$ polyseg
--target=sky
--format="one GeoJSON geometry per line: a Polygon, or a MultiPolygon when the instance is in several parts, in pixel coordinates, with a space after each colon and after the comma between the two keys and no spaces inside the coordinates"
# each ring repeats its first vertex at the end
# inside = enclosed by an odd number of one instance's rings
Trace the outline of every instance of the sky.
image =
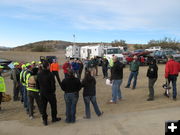
{"type": "Polygon", "coordinates": [[[75,35],[75,42],[111,42],[115,40],[124,40],[130,44],[145,44],[152,40],[159,40],[165,37],[169,37],[173,39],[180,40],[180,0],[0,0],[0,46],[13,47],[43,40],[55,40],[74,41],[73,35],[75,35]]]}

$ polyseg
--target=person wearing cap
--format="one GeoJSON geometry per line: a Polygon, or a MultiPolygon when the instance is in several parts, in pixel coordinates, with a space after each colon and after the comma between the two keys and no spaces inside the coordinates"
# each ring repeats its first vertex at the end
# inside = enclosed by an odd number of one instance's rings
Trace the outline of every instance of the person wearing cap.
{"type": "Polygon", "coordinates": [[[32,74],[32,73],[31,69],[30,71],[31,65],[32,64],[28,63],[24,66],[26,66],[26,70],[23,72],[21,80],[23,84],[24,88],[23,99],[24,103],[24,107],[26,110],[27,114],[29,114],[29,102],[27,92],[27,77],[29,73],[32,74]]]}
{"type": "Polygon", "coordinates": [[[26,86],[28,98],[29,106],[29,117],[31,120],[34,119],[34,111],[33,113],[34,105],[34,100],[35,100],[38,107],[40,113],[42,114],[42,108],[40,96],[39,89],[37,87],[37,73],[34,73],[33,70],[34,68],[31,64],[28,68],[29,72],[26,76],[26,86]]]}
{"type": "Polygon", "coordinates": [[[103,78],[108,78],[108,67],[109,63],[107,59],[105,58],[107,57],[103,57],[102,62],[102,66],[103,78]]]}
{"type": "Polygon", "coordinates": [[[149,99],[148,97],[147,101],[153,101],[154,99],[154,85],[157,80],[158,76],[158,67],[156,63],[156,59],[151,59],[149,62],[149,67],[147,71],[148,82],[149,90],[149,99]]]}
{"type": "Polygon", "coordinates": [[[58,64],[56,59],[53,59],[53,62],[50,66],[50,70],[53,74],[55,78],[56,77],[57,80],[59,84],[59,86],[61,82],[59,74],[60,69],[59,64],[58,64]]]}
{"type": "Polygon", "coordinates": [[[176,100],[177,92],[176,84],[178,75],[180,71],[180,63],[176,62],[171,54],[169,57],[168,55],[168,62],[166,63],[165,70],[165,77],[168,81],[169,83],[172,82],[173,92],[173,100],[176,100]]]}
{"type": "Polygon", "coordinates": [[[20,79],[21,89],[22,97],[21,101],[24,102],[24,98],[25,86],[25,82],[23,82],[24,78],[23,80],[23,75],[26,70],[26,68],[25,64],[22,64],[21,69],[22,69],[20,73],[20,79]]]}
{"type": "Polygon", "coordinates": [[[71,62],[72,68],[74,75],[76,75],[78,79],[80,77],[79,72],[80,66],[77,59],[73,60],[72,64],[71,62]]]}
{"type": "Polygon", "coordinates": [[[50,72],[50,66],[48,62],[43,62],[43,69],[39,74],[38,72],[37,79],[37,89],[41,90],[40,91],[40,95],[42,104],[42,117],[43,123],[46,127],[48,124],[48,116],[46,110],[47,112],[47,106],[48,102],[50,103],[51,111],[52,122],[56,122],[61,120],[61,118],[58,118],[57,115],[57,103],[55,91],[56,91],[55,79],[53,74],[54,73],[50,72]]]}
{"type": "Polygon", "coordinates": [[[90,74],[94,77],[96,75],[95,70],[95,61],[93,57],[92,56],[88,63],[88,70],[92,73],[90,74]]]}
{"type": "Polygon", "coordinates": [[[36,63],[37,62],[33,61],[32,60],[31,65],[33,69],[32,68],[33,75],[37,75],[39,69],[38,68],[36,65],[36,63]]]}
{"type": "Polygon", "coordinates": [[[137,56],[135,55],[133,58],[133,60],[130,64],[130,70],[131,72],[129,76],[128,82],[125,88],[130,88],[131,82],[134,77],[133,85],[132,89],[135,89],[136,88],[137,80],[137,75],[138,77],[140,63],[137,56]]]}
{"type": "Polygon", "coordinates": [[[4,66],[1,66],[0,64],[0,111],[1,109],[1,104],[3,95],[2,95],[5,91],[6,93],[6,86],[4,80],[4,79],[1,74],[3,70],[4,66]]]}
{"type": "Polygon", "coordinates": [[[12,77],[14,86],[13,89],[13,100],[15,101],[19,101],[20,99],[19,95],[20,89],[20,73],[19,64],[20,63],[16,62],[14,64],[14,69],[12,71],[12,77]]]}

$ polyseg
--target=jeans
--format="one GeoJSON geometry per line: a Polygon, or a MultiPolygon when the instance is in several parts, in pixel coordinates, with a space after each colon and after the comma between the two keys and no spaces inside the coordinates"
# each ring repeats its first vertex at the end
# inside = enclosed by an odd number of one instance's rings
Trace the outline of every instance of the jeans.
{"type": "Polygon", "coordinates": [[[76,73],[77,78],[80,78],[79,71],[80,70],[75,70],[73,71],[75,76],[76,73]]]}
{"type": "Polygon", "coordinates": [[[29,109],[29,100],[28,99],[26,86],[23,86],[23,98],[24,104],[24,108],[26,108],[27,113],[29,109]]]}
{"type": "Polygon", "coordinates": [[[113,102],[116,102],[117,100],[122,98],[121,91],[120,87],[122,83],[122,80],[113,80],[112,85],[112,98],[113,102]]]}
{"type": "Polygon", "coordinates": [[[46,111],[47,109],[47,105],[49,101],[51,108],[51,112],[52,120],[57,118],[57,104],[56,95],[54,94],[45,94],[41,93],[40,95],[42,104],[42,118],[43,120],[47,120],[48,116],[46,111]]]}
{"type": "Polygon", "coordinates": [[[76,115],[75,117],[76,113],[76,105],[78,101],[79,96],[78,93],[65,93],[64,96],[65,101],[66,105],[66,122],[69,123],[74,123],[76,120],[76,115]]]}
{"type": "Polygon", "coordinates": [[[149,77],[149,98],[154,99],[154,85],[157,79],[158,78],[154,78],[150,79],[149,77]]]}
{"type": "Polygon", "coordinates": [[[90,101],[92,103],[95,111],[98,117],[99,116],[101,115],[101,111],[100,111],[96,101],[96,96],[86,96],[85,98],[84,96],[85,110],[86,114],[86,118],[90,118],[91,117],[90,106],[90,101]]]}
{"type": "Polygon", "coordinates": [[[173,92],[173,98],[176,98],[177,94],[176,81],[177,83],[177,75],[169,75],[168,80],[170,85],[170,82],[172,82],[173,92]]]}
{"type": "MultiPolygon", "coordinates": [[[[4,93],[0,92],[0,105],[1,105],[3,95],[2,97],[2,94],[4,93]]],[[[2,106],[0,106],[0,107],[1,107],[2,106]]]]}
{"type": "Polygon", "coordinates": [[[36,102],[40,113],[42,114],[42,106],[40,97],[39,92],[28,91],[29,106],[29,116],[33,116],[33,108],[34,98],[36,102]]]}
{"type": "Polygon", "coordinates": [[[129,76],[127,87],[130,87],[131,83],[131,81],[133,78],[134,76],[133,87],[134,88],[136,88],[137,79],[138,73],[138,71],[134,72],[131,72],[129,76]]]}

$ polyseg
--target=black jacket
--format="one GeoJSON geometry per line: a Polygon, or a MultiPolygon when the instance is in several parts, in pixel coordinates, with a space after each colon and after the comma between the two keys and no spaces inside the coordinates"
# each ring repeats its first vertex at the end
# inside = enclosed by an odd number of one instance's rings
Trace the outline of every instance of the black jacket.
{"type": "Polygon", "coordinates": [[[156,64],[150,64],[148,69],[147,72],[147,77],[151,79],[156,78],[158,78],[158,68],[156,64]]]}
{"type": "Polygon", "coordinates": [[[66,93],[70,93],[79,92],[79,91],[81,88],[81,84],[80,79],[73,77],[69,77],[64,79],[63,80],[61,84],[61,87],[64,92],[66,93]]]}
{"type": "Polygon", "coordinates": [[[40,72],[37,76],[37,88],[40,89],[40,93],[45,94],[54,94],[56,89],[55,83],[55,79],[52,73],[48,70],[42,70],[42,72],[40,72]]]}
{"type": "Polygon", "coordinates": [[[94,77],[89,78],[91,79],[84,79],[82,82],[82,87],[84,88],[83,91],[83,95],[84,97],[89,96],[95,96],[96,94],[96,81],[94,77]]]}
{"type": "Polygon", "coordinates": [[[123,77],[123,64],[121,62],[117,61],[116,61],[113,66],[111,72],[111,78],[109,79],[114,80],[121,80],[123,77]]]}

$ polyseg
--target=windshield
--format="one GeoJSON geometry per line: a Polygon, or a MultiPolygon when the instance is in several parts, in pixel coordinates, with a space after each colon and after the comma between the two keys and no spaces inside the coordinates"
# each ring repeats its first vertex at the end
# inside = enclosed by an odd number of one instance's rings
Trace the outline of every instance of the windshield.
{"type": "Polygon", "coordinates": [[[107,54],[121,54],[122,52],[123,51],[119,49],[121,48],[114,48],[110,49],[107,49],[107,54]]]}

